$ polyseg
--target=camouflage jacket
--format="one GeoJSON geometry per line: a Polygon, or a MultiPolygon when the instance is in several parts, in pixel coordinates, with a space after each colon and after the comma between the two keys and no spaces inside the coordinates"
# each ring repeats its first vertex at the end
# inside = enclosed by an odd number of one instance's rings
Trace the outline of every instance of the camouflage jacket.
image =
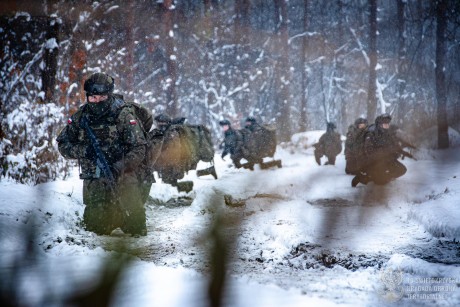
{"type": "Polygon", "coordinates": [[[354,125],[350,125],[346,136],[345,147],[344,153],[347,158],[353,157],[353,155],[356,159],[357,157],[363,154],[364,136],[366,132],[366,128],[360,129],[358,128],[354,125]]]}
{"type": "Polygon", "coordinates": [[[318,144],[318,149],[323,151],[325,155],[337,155],[341,152],[342,148],[341,138],[339,133],[335,132],[325,132],[320,138],[317,144],[318,144]]]}
{"type": "Polygon", "coordinates": [[[364,139],[364,151],[369,161],[369,162],[384,161],[389,161],[398,159],[401,148],[398,143],[393,134],[388,130],[378,128],[374,125],[370,125],[364,139]]]}
{"type": "Polygon", "coordinates": [[[242,136],[240,131],[230,128],[225,132],[224,137],[224,148],[222,153],[222,157],[224,157],[228,154],[232,155],[236,154],[241,153],[242,148],[243,144],[243,136],[242,136]]]}
{"type": "Polygon", "coordinates": [[[101,149],[110,167],[118,172],[123,171],[127,172],[137,170],[144,158],[147,144],[144,133],[133,109],[125,104],[121,95],[110,95],[108,99],[112,100],[110,109],[96,118],[87,110],[87,104],[84,104],[68,121],[67,126],[63,128],[57,139],[59,151],[66,159],[78,159],[81,167],[81,172],[80,177],[83,179],[98,178],[103,175],[98,168],[94,157],[88,157],[88,151],[91,151],[92,145],[87,133],[80,123],[81,119],[86,116],[89,122],[89,126],[98,140],[101,149]]]}

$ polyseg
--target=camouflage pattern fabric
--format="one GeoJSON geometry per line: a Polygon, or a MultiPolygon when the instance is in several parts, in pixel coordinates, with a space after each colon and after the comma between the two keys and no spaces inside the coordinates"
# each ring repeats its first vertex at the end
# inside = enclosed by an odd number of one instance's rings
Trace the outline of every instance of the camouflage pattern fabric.
{"type": "Polygon", "coordinates": [[[244,147],[243,152],[243,157],[251,163],[259,163],[266,157],[273,157],[275,153],[277,140],[276,139],[276,131],[274,128],[267,125],[261,126],[263,125],[254,124],[252,131],[247,129],[242,130],[244,147]]]}
{"type": "Polygon", "coordinates": [[[154,170],[156,170],[165,183],[173,184],[184,177],[185,173],[196,168],[199,161],[211,162],[214,157],[214,151],[210,134],[206,127],[199,125],[171,124],[164,131],[154,130],[152,134],[162,135],[163,138],[161,151],[157,160],[154,166],[154,170]]]}
{"type": "Polygon", "coordinates": [[[347,174],[357,174],[362,166],[364,157],[364,136],[366,132],[366,128],[360,129],[354,125],[350,125],[347,132],[345,144],[345,148],[344,152],[346,161],[346,166],[345,170],[347,174]]]}
{"type": "Polygon", "coordinates": [[[145,210],[143,206],[147,187],[152,184],[145,181],[139,170],[144,160],[147,142],[137,117],[131,108],[124,108],[122,97],[118,95],[109,95],[111,108],[103,114],[95,116],[90,112],[85,104],[69,119],[68,124],[61,132],[57,138],[59,151],[66,159],[78,159],[80,167],[80,178],[84,180],[84,197],[85,209],[84,220],[87,230],[101,234],[105,234],[117,227],[121,227],[123,231],[135,234],[145,233],[145,210]],[[81,116],[87,116],[90,127],[97,139],[108,163],[117,180],[116,192],[110,191],[107,180],[97,166],[95,157],[90,155],[92,146],[86,132],[80,125],[81,116]]]}
{"type": "Polygon", "coordinates": [[[315,145],[315,149],[314,153],[317,163],[321,157],[325,155],[328,159],[328,164],[335,164],[335,160],[337,155],[342,151],[342,145],[341,141],[340,134],[336,132],[328,131],[321,136],[319,140],[315,145]]]}

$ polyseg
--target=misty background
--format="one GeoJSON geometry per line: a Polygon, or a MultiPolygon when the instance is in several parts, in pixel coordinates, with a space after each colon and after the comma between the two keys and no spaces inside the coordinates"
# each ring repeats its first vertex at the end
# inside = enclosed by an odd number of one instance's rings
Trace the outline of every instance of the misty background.
{"type": "Polygon", "coordinates": [[[371,123],[377,115],[388,111],[393,117],[393,122],[406,132],[416,145],[430,129],[437,129],[438,148],[449,148],[448,128],[460,130],[460,2],[453,0],[425,1],[406,0],[388,1],[366,0],[204,0],[74,1],[66,0],[28,1],[3,1],[0,5],[0,35],[2,43],[0,65],[1,128],[0,133],[0,159],[2,175],[26,183],[34,184],[68,176],[70,164],[62,159],[56,149],[55,138],[70,116],[86,99],[82,84],[87,76],[95,72],[106,72],[116,79],[115,91],[124,95],[125,99],[143,104],[157,114],[165,112],[172,116],[186,116],[189,123],[205,124],[212,130],[215,145],[222,136],[217,121],[227,117],[236,127],[249,115],[256,117],[260,122],[276,124],[279,142],[287,142],[294,133],[325,129],[327,121],[335,122],[340,133],[345,134],[348,126],[359,116],[367,117],[371,123]]]}

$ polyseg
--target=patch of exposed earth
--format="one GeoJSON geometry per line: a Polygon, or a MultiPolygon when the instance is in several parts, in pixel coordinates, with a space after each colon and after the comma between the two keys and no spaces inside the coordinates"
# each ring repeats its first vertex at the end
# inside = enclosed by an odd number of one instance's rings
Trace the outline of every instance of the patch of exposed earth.
{"type": "MultiPolygon", "coordinates": [[[[253,228],[246,226],[251,223],[251,218],[260,214],[285,199],[278,195],[261,194],[245,199],[239,199],[229,196],[223,197],[225,218],[220,225],[222,238],[228,242],[229,253],[232,257],[227,269],[234,276],[244,276],[250,280],[264,284],[275,284],[285,289],[296,288],[307,294],[314,293],[321,295],[325,290],[324,285],[334,284],[338,287],[351,288],[344,300],[352,299],[354,295],[359,297],[369,290],[356,288],[346,284],[347,277],[359,274],[366,276],[376,275],[394,253],[403,254],[429,262],[460,265],[460,242],[437,239],[428,236],[413,240],[411,244],[378,251],[354,250],[347,247],[332,247],[316,243],[305,241],[294,246],[282,258],[270,256],[277,251],[264,245],[263,240],[252,237],[253,228]]],[[[148,236],[139,238],[125,237],[82,237],[69,235],[65,238],[59,238],[45,247],[49,249],[63,240],[70,244],[82,244],[92,248],[101,246],[105,249],[126,252],[143,260],[166,266],[190,268],[207,275],[210,271],[209,250],[215,238],[198,235],[213,227],[214,218],[208,218],[215,213],[212,209],[202,210],[203,222],[200,229],[192,229],[173,227],[173,223],[178,220],[194,199],[185,197],[164,202],[152,199],[147,207],[148,225],[148,236]],[[197,238],[193,241],[186,241],[193,237],[197,238]]],[[[338,198],[308,200],[309,205],[318,210],[325,210],[329,213],[339,209],[342,213],[362,205],[349,200],[338,198]]],[[[295,222],[281,220],[277,223],[295,227],[295,222]]],[[[400,223],[412,223],[409,221],[400,221],[400,223]]]]}

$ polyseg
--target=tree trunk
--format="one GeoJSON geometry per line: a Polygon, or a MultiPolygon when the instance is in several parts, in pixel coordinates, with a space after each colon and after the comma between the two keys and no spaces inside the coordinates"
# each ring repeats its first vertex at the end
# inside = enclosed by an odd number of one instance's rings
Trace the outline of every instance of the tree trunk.
{"type": "Polygon", "coordinates": [[[136,21],[134,16],[135,10],[135,1],[125,2],[126,8],[126,24],[127,29],[126,42],[127,51],[125,67],[127,68],[126,74],[125,78],[126,78],[127,99],[132,100],[135,98],[129,96],[134,95],[134,78],[135,74],[134,72],[135,66],[134,64],[135,42],[134,34],[136,21]]]}
{"type": "Polygon", "coordinates": [[[249,42],[248,34],[248,30],[247,28],[249,24],[249,14],[250,0],[235,0],[235,8],[234,6],[236,16],[235,21],[235,43],[239,48],[244,47],[243,48],[247,46],[249,42]]]}
{"type": "Polygon", "coordinates": [[[438,149],[444,149],[449,147],[448,125],[447,118],[447,111],[446,107],[447,101],[447,97],[445,79],[445,66],[446,44],[445,37],[447,25],[447,0],[438,0],[436,8],[436,19],[437,23],[436,36],[436,67],[435,69],[436,85],[437,113],[438,135],[438,149]]]}
{"type": "MultiPolygon", "coordinates": [[[[307,35],[304,35],[302,39],[302,59],[301,64],[302,62],[301,76],[302,80],[301,81],[302,87],[301,85],[302,92],[300,112],[300,123],[299,128],[300,132],[307,131],[307,123],[308,117],[307,119],[308,89],[308,78],[306,70],[308,49],[308,40],[307,35]]],[[[304,0],[303,30],[305,32],[307,32],[309,27],[309,0],[304,0]]]]}
{"type": "Polygon", "coordinates": [[[278,111],[278,128],[280,141],[288,141],[291,135],[290,112],[289,91],[288,87],[290,80],[290,70],[288,50],[288,22],[287,5],[286,0],[275,0],[276,14],[276,23],[279,27],[276,32],[278,38],[277,40],[279,49],[278,52],[279,59],[276,65],[276,80],[275,85],[278,92],[275,98],[278,111]]]}
{"type": "Polygon", "coordinates": [[[376,113],[377,104],[376,93],[376,76],[377,54],[377,0],[369,0],[369,6],[370,10],[369,19],[370,30],[369,35],[369,81],[368,88],[367,111],[367,116],[370,121],[375,117],[376,113]]]}
{"type": "Polygon", "coordinates": [[[176,90],[177,72],[177,68],[176,55],[174,51],[174,27],[173,12],[174,8],[173,4],[173,0],[164,0],[163,5],[162,23],[164,28],[165,42],[166,47],[167,63],[167,68],[168,76],[166,93],[167,101],[166,111],[170,116],[175,117],[179,115],[179,109],[177,99],[176,90]]]}
{"type": "MultiPolygon", "coordinates": [[[[235,16],[234,33],[234,42],[236,47],[234,56],[236,58],[246,53],[248,49],[250,44],[249,39],[249,29],[250,21],[249,23],[250,0],[235,0],[234,7],[235,16]]],[[[244,97],[240,97],[236,103],[236,109],[237,113],[248,115],[250,109],[250,105],[247,100],[248,100],[248,95],[243,92],[239,94],[244,97]]],[[[250,83],[250,79],[243,80],[242,78],[235,80],[239,83],[246,82],[246,81],[250,83]]]]}
{"type": "MultiPolygon", "coordinates": [[[[212,46],[213,42],[214,26],[212,15],[216,4],[213,4],[212,0],[204,0],[204,17],[206,21],[205,27],[207,32],[209,32],[209,40],[205,43],[212,46]]],[[[202,122],[209,126],[213,126],[211,122],[213,119],[209,116],[211,112],[208,106],[213,104],[215,100],[214,94],[209,91],[204,93],[206,97],[204,98],[206,110],[203,115],[202,122]]],[[[204,48],[206,54],[204,63],[205,69],[206,79],[206,83],[211,84],[213,80],[212,71],[212,65],[210,53],[212,52],[213,47],[210,48],[204,48]]]]}
{"type": "Polygon", "coordinates": [[[397,3],[398,27],[398,92],[398,112],[399,125],[403,125],[404,121],[404,117],[407,111],[406,102],[404,98],[405,94],[406,82],[408,66],[407,59],[406,39],[405,26],[405,16],[406,0],[398,0],[397,3]]]}
{"type": "Polygon", "coordinates": [[[48,17],[47,20],[47,26],[46,41],[45,45],[43,58],[44,66],[41,71],[42,79],[42,90],[44,93],[43,102],[45,103],[54,102],[55,94],[55,90],[57,69],[57,65],[59,46],[59,41],[58,37],[59,29],[59,20],[54,17],[48,17]]]}

